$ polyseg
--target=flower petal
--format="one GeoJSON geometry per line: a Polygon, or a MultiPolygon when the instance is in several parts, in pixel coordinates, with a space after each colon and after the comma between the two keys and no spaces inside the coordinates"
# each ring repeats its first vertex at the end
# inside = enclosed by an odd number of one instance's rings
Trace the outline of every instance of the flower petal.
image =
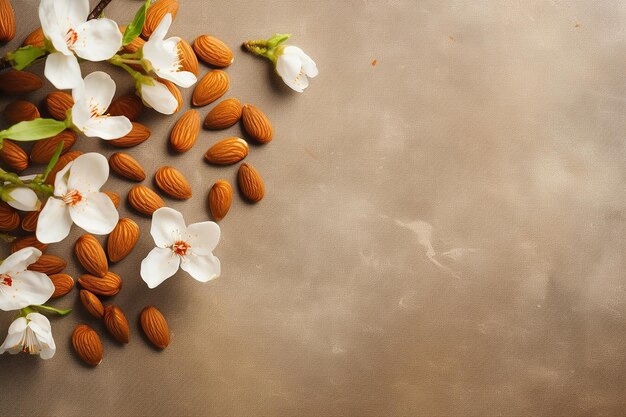
{"type": "Polygon", "coordinates": [[[315,63],[301,48],[294,46],[286,46],[283,53],[293,55],[299,57],[302,68],[307,76],[313,78],[318,75],[318,71],[317,67],[315,63]]]}
{"type": "Polygon", "coordinates": [[[157,27],[150,36],[150,40],[154,40],[156,41],[163,40],[169,29],[172,23],[172,17],[171,13],[167,13],[162,19],[157,27]]]}
{"type": "Polygon", "coordinates": [[[53,357],[56,351],[56,346],[52,335],[50,322],[47,317],[39,313],[31,313],[26,316],[28,321],[28,325],[39,341],[41,346],[40,357],[43,359],[49,359],[53,357]]]}
{"type": "Polygon", "coordinates": [[[84,78],[84,92],[82,97],[90,105],[87,107],[93,106],[92,110],[96,112],[99,116],[105,114],[116,92],[116,85],[111,76],[104,72],[100,71],[92,72],[84,78]]]}
{"type": "Polygon", "coordinates": [[[211,255],[213,250],[217,245],[219,241],[221,232],[219,226],[214,222],[209,221],[192,224],[187,227],[187,241],[191,247],[192,252],[198,255],[211,255]]]}
{"type": "Polygon", "coordinates": [[[78,37],[72,48],[78,56],[84,59],[95,62],[107,60],[115,55],[122,45],[122,34],[119,29],[117,24],[112,20],[104,18],[90,20],[77,27],[76,30],[78,37]]]}
{"type": "Polygon", "coordinates": [[[49,55],[46,60],[44,75],[57,89],[71,89],[81,82],[81,72],[80,67],[76,58],[74,55],[65,55],[60,52],[56,52],[49,55]]]}
{"type": "Polygon", "coordinates": [[[86,21],[89,13],[89,0],[54,0],[54,7],[58,21],[65,23],[68,27],[60,27],[63,29],[75,28],[77,27],[86,21]]]}
{"type": "Polygon", "coordinates": [[[177,46],[181,38],[171,38],[166,41],[159,39],[155,39],[153,35],[144,45],[142,49],[144,59],[149,60],[155,71],[173,69],[179,60],[179,53],[177,46]]]}
{"type": "Polygon", "coordinates": [[[55,288],[49,277],[43,273],[27,270],[12,275],[12,281],[11,286],[0,284],[0,309],[6,311],[18,310],[26,307],[30,305],[39,305],[45,303],[53,293],[55,288]]]}
{"type": "Polygon", "coordinates": [[[178,107],[178,101],[170,91],[166,85],[153,79],[154,85],[142,84],[139,89],[139,93],[144,103],[160,113],[168,115],[175,113],[178,107]]]}
{"type": "Polygon", "coordinates": [[[55,196],[61,197],[67,193],[68,188],[68,183],[69,171],[73,165],[73,161],[71,161],[63,168],[58,172],[55,178],[54,191],[55,196]]]}
{"type": "Polygon", "coordinates": [[[69,234],[72,222],[68,207],[62,200],[55,198],[49,198],[41,212],[38,219],[36,233],[37,240],[43,243],[53,243],[62,241],[69,234]]]}
{"type": "Polygon", "coordinates": [[[201,282],[206,282],[218,277],[221,272],[221,268],[219,259],[213,255],[197,255],[192,253],[182,257],[181,263],[180,267],[191,275],[195,279],[201,282]]]}
{"type": "Polygon", "coordinates": [[[84,194],[90,194],[99,191],[103,184],[107,181],[109,174],[109,165],[106,157],[98,153],[91,152],[82,155],[73,161],[68,178],[68,189],[72,190],[75,189],[84,194]]]}
{"type": "Polygon", "coordinates": [[[156,71],[157,75],[162,78],[170,81],[177,85],[182,87],[187,88],[191,86],[196,83],[197,79],[195,75],[188,71],[156,71]]]}
{"type": "Polygon", "coordinates": [[[55,0],[41,0],[39,6],[38,12],[40,21],[44,34],[48,37],[53,33],[60,33],[60,29],[56,15],[54,7],[55,0]]]}
{"type": "Polygon", "coordinates": [[[11,276],[26,270],[29,265],[37,261],[42,254],[42,253],[39,249],[32,247],[26,247],[8,256],[0,265],[0,274],[7,274],[11,276]]]}
{"type": "Polygon", "coordinates": [[[28,327],[28,320],[24,317],[20,317],[13,321],[9,328],[7,337],[4,342],[0,347],[0,355],[7,351],[11,354],[19,353],[22,349],[21,342],[23,334],[28,327]]]}
{"type": "Polygon", "coordinates": [[[132,124],[126,116],[99,116],[101,117],[92,118],[83,126],[82,131],[87,137],[98,137],[105,140],[109,140],[122,138],[132,131],[132,124]]]}
{"type": "Polygon", "coordinates": [[[151,234],[157,247],[165,248],[166,247],[170,247],[177,241],[185,239],[186,235],[186,228],[183,216],[180,212],[168,207],[164,207],[157,210],[153,213],[151,227],[151,234]]]}
{"type": "Polygon", "coordinates": [[[25,211],[36,211],[40,209],[41,203],[37,195],[34,191],[29,188],[23,187],[17,187],[9,192],[9,196],[14,200],[7,202],[9,205],[18,210],[25,211]]]}
{"type": "Polygon", "coordinates": [[[109,234],[115,227],[119,219],[119,214],[110,198],[104,193],[97,192],[83,195],[83,200],[73,206],[69,206],[69,212],[71,217],[75,224],[90,233],[101,235],[109,234]]]}
{"type": "Polygon", "coordinates": [[[165,248],[158,248],[158,247],[151,250],[147,257],[142,261],[140,273],[142,278],[147,284],[150,289],[154,288],[176,273],[180,264],[180,257],[174,254],[172,250],[165,248]]]}

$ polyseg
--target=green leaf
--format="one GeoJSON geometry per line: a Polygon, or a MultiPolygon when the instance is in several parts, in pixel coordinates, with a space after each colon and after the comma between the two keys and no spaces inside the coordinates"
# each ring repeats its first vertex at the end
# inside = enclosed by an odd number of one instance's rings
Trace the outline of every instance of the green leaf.
{"type": "Polygon", "coordinates": [[[59,121],[52,119],[46,119],[41,118],[30,121],[26,121],[18,123],[5,130],[0,132],[0,138],[5,139],[11,139],[17,141],[31,141],[49,138],[54,136],[66,129],[66,123],[63,121],[59,121]]]}
{"type": "Polygon", "coordinates": [[[271,50],[275,48],[280,44],[284,42],[290,38],[292,36],[289,34],[276,34],[267,40],[267,49],[271,50]]]}
{"type": "Polygon", "coordinates": [[[123,37],[122,44],[127,45],[131,43],[142,31],[145,22],[146,16],[147,11],[151,4],[151,0],[146,0],[145,4],[141,6],[139,10],[137,11],[133,20],[126,28],[123,37]]]}
{"type": "Polygon", "coordinates": [[[54,154],[49,162],[47,167],[43,174],[42,182],[44,182],[47,178],[49,174],[50,173],[57,162],[60,156],[63,149],[64,143],[64,141],[61,141],[58,145],[56,150],[54,154]]]}
{"type": "Polygon", "coordinates": [[[46,53],[46,49],[30,45],[18,49],[14,52],[7,54],[7,58],[15,70],[22,70],[26,68],[32,64],[35,60],[45,55],[46,53]]]}

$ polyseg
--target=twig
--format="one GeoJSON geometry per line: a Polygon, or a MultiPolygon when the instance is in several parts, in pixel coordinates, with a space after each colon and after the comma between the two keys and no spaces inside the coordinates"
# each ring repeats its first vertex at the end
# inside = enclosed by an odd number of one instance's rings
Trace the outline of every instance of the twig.
{"type": "Polygon", "coordinates": [[[98,18],[102,13],[107,6],[112,0],[101,0],[92,11],[88,16],[88,20],[90,20],[98,18]]]}

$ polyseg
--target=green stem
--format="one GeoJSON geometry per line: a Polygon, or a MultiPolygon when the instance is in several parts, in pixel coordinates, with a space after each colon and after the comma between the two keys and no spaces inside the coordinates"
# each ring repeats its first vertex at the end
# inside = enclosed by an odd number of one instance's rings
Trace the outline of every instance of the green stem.
{"type": "Polygon", "coordinates": [[[0,240],[1,240],[7,243],[10,243],[16,239],[16,237],[8,234],[6,233],[0,233],[0,240]]]}
{"type": "Polygon", "coordinates": [[[45,312],[50,312],[58,314],[62,316],[64,316],[68,314],[73,310],[69,309],[58,309],[50,306],[44,305],[33,305],[29,307],[32,308],[42,310],[45,312]]]}

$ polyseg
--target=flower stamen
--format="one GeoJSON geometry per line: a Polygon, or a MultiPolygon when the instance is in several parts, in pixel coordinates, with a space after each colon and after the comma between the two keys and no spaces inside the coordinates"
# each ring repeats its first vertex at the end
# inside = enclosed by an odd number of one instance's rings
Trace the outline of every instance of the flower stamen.
{"type": "Polygon", "coordinates": [[[80,193],[79,191],[74,189],[69,191],[65,194],[62,197],[62,199],[65,204],[69,206],[73,206],[82,201],[83,197],[80,193]]]}
{"type": "Polygon", "coordinates": [[[187,242],[180,240],[178,241],[177,241],[173,244],[172,249],[174,253],[180,256],[184,256],[188,253],[187,252],[191,247],[187,242]]]}
{"type": "Polygon", "coordinates": [[[5,274],[0,274],[0,285],[4,285],[10,287],[12,286],[12,279],[9,275],[5,274]]]}
{"type": "Polygon", "coordinates": [[[71,28],[67,31],[65,38],[67,46],[70,48],[77,42],[78,36],[77,32],[71,28]]]}

